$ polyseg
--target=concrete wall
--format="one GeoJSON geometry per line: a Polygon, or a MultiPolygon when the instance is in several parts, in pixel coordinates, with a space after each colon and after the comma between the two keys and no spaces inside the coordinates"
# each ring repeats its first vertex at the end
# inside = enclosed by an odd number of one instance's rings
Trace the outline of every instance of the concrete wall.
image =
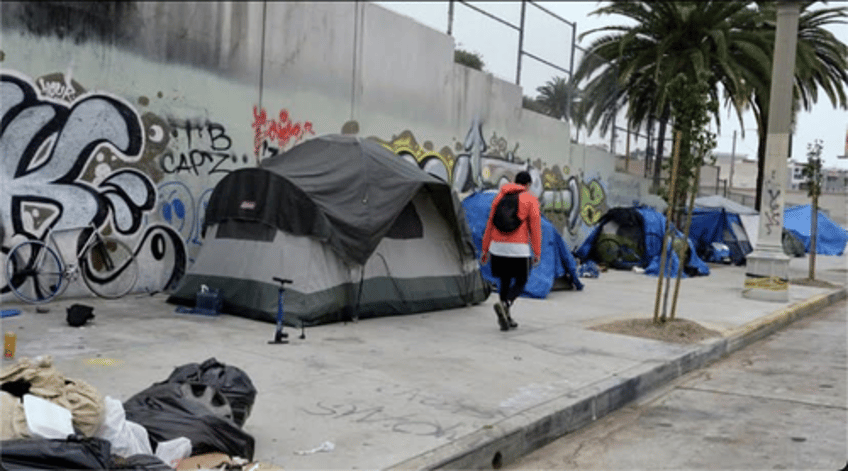
{"type": "MultiPolygon", "coordinates": [[[[619,201],[627,201],[626,193],[645,188],[613,177],[615,161],[609,153],[570,143],[567,124],[521,108],[522,88],[453,62],[453,38],[367,2],[39,2],[2,2],[0,110],[5,127],[0,136],[3,164],[0,174],[0,216],[4,253],[20,240],[44,237],[48,228],[70,229],[94,222],[125,241],[137,251],[143,270],[137,290],[161,290],[181,276],[201,247],[203,215],[210,192],[224,175],[324,133],[346,133],[374,139],[404,158],[451,182],[459,194],[500,185],[525,168],[534,173],[534,190],[542,199],[545,210],[572,246],[580,242],[610,203],[611,184],[619,201]]],[[[70,292],[86,293],[80,284],[70,292]]]]}

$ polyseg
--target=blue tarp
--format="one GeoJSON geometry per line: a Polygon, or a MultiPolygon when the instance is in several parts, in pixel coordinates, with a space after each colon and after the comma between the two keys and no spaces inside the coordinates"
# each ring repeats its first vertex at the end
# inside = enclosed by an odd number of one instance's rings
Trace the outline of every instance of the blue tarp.
{"type": "MultiPolygon", "coordinates": [[[[550,221],[542,215],[542,256],[539,264],[532,269],[522,297],[545,298],[551,290],[556,279],[565,277],[577,290],[582,290],[583,286],[576,272],[576,263],[566,243],[550,221]]],[[[493,191],[475,192],[463,200],[462,204],[471,232],[478,258],[482,249],[482,241],[491,207],[497,192],[493,191]]],[[[499,285],[499,280],[494,277],[491,272],[491,263],[481,266],[481,272],[484,278],[495,285],[499,285]]]]}
{"type": "MultiPolygon", "coordinates": [[[[820,211],[818,210],[816,248],[816,253],[824,255],[842,255],[848,241],[848,231],[837,225],[820,211]]],[[[794,232],[804,243],[806,252],[809,253],[811,242],[811,227],[812,209],[811,205],[803,205],[784,209],[784,227],[794,232]]]]}
{"type": "MultiPolygon", "coordinates": [[[[728,211],[722,208],[694,208],[689,236],[696,248],[698,254],[702,257],[711,252],[711,244],[715,242],[726,244],[730,249],[731,261],[735,264],[742,264],[747,256],[752,250],[746,234],[737,234],[736,231],[740,230],[744,231],[743,225],[739,215],[728,211]]],[[[707,261],[716,262],[722,261],[714,259],[707,261]]]]}
{"type": "MultiPolygon", "coordinates": [[[[642,222],[643,241],[645,249],[638,266],[645,268],[645,273],[651,275],[659,275],[663,236],[665,229],[665,216],[650,207],[639,206],[634,208],[626,208],[634,210],[642,222]]],[[[582,261],[588,260],[592,250],[594,243],[608,218],[602,217],[599,223],[576,251],[575,256],[582,261]]],[[[709,274],[709,268],[697,254],[691,239],[687,239],[691,254],[687,266],[688,270],[684,270],[683,277],[687,277],[687,271],[701,276],[709,274]]],[[[676,277],[679,264],[679,256],[668,246],[667,253],[669,254],[664,275],[668,277],[676,277]]],[[[679,230],[675,229],[677,236],[682,238],[682,234],[679,230]]]]}

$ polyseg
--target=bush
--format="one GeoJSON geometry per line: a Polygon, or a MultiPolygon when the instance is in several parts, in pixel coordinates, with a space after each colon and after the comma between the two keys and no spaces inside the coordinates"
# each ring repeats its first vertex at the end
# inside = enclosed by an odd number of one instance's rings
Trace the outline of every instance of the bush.
{"type": "Polygon", "coordinates": [[[470,52],[459,49],[455,50],[454,58],[455,62],[477,70],[482,71],[484,67],[484,63],[481,56],[477,53],[470,52]]]}

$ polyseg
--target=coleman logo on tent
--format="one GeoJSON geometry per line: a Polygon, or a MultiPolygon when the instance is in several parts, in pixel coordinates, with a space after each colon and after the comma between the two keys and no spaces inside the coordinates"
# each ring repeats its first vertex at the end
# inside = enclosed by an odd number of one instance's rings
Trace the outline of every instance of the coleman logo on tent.
{"type": "Polygon", "coordinates": [[[240,209],[247,210],[254,210],[256,206],[256,205],[255,201],[253,201],[243,200],[240,205],[240,209]]]}

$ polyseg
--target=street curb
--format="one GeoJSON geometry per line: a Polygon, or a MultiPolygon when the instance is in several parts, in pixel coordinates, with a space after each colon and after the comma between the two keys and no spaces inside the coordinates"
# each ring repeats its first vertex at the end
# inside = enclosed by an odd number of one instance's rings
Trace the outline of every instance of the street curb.
{"type": "Polygon", "coordinates": [[[640,396],[687,373],[704,367],[717,360],[768,336],[795,321],[819,311],[846,298],[846,288],[809,298],[751,322],[732,331],[721,339],[704,341],[696,346],[694,350],[667,361],[650,361],[642,363],[604,380],[531,408],[444,445],[389,467],[386,470],[475,469],[497,469],[567,434],[575,431],[618,409],[640,396]]]}

